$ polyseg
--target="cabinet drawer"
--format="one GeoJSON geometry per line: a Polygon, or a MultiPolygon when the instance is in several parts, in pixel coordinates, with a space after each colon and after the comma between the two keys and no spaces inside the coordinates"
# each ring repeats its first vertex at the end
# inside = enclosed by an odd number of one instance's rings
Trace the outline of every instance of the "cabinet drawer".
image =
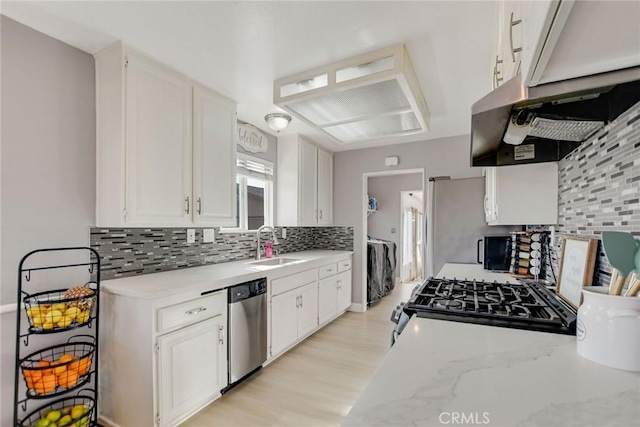
{"type": "Polygon", "coordinates": [[[322,278],[337,274],[337,263],[332,263],[319,267],[318,270],[318,274],[319,278],[322,278]]]}
{"type": "Polygon", "coordinates": [[[272,295],[278,295],[288,291],[299,287],[316,281],[318,277],[316,268],[295,274],[272,280],[270,284],[271,292],[272,295]]]}
{"type": "Polygon", "coordinates": [[[352,260],[350,259],[346,260],[345,260],[338,262],[338,273],[340,273],[351,269],[352,265],[352,260]]]}
{"type": "Polygon", "coordinates": [[[162,332],[210,318],[225,312],[227,302],[226,295],[226,291],[222,291],[215,294],[158,310],[157,327],[158,332],[162,332]]]}

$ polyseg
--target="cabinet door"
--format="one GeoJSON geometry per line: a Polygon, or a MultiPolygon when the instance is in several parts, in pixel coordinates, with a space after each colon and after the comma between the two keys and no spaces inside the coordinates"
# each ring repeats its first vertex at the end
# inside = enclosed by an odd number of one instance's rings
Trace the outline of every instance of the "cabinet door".
{"type": "Polygon", "coordinates": [[[518,1],[508,1],[504,2],[503,21],[503,29],[504,33],[503,38],[503,64],[504,81],[507,81],[519,73],[520,69],[521,56],[523,48],[523,28],[526,24],[522,15],[522,9],[518,1]]]}
{"type": "Polygon", "coordinates": [[[317,225],[317,156],[318,150],[316,146],[301,139],[299,145],[299,165],[298,176],[299,182],[298,193],[298,225],[317,225]]]}
{"type": "Polygon", "coordinates": [[[337,313],[338,305],[338,282],[337,280],[338,276],[334,275],[319,281],[318,286],[318,320],[320,325],[324,324],[333,318],[334,318],[337,313]]]}
{"type": "Polygon", "coordinates": [[[297,332],[298,293],[296,289],[273,297],[271,303],[271,355],[275,356],[296,342],[298,337],[297,332]]]}
{"type": "Polygon", "coordinates": [[[220,315],[213,318],[165,335],[159,338],[158,373],[157,391],[159,406],[160,425],[174,425],[208,402],[215,398],[226,384],[226,337],[221,341],[222,333],[226,333],[226,316],[220,315]]]}
{"type": "Polygon", "coordinates": [[[215,226],[234,226],[236,221],[236,200],[235,155],[236,103],[208,89],[198,85],[193,86],[193,144],[194,220],[197,224],[215,226]]]}
{"type": "Polygon", "coordinates": [[[191,101],[190,87],[185,77],[150,60],[136,54],[129,53],[126,71],[126,124],[125,129],[126,147],[125,151],[126,173],[126,216],[125,220],[127,224],[178,226],[190,223],[191,169],[191,142],[190,123],[191,101]]]}
{"type": "Polygon", "coordinates": [[[297,328],[298,334],[298,338],[301,338],[308,334],[317,328],[318,324],[318,283],[314,282],[299,289],[300,301],[298,312],[298,323],[297,328]]]}
{"type": "Polygon", "coordinates": [[[332,153],[326,151],[318,148],[318,169],[317,174],[318,208],[318,225],[332,225],[332,202],[333,176],[332,153]]]}
{"type": "Polygon", "coordinates": [[[351,270],[347,270],[339,274],[337,279],[338,285],[338,312],[342,312],[349,308],[351,304],[351,295],[352,287],[351,270]]]}
{"type": "Polygon", "coordinates": [[[485,174],[485,191],[484,208],[486,220],[489,224],[497,219],[497,199],[496,201],[497,193],[496,168],[492,167],[493,168],[485,168],[484,172],[485,174]]]}

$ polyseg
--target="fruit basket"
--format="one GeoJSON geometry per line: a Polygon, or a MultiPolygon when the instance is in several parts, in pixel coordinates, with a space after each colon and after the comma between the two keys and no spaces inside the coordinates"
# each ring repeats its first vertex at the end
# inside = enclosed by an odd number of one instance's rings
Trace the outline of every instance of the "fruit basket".
{"type": "Polygon", "coordinates": [[[25,297],[23,301],[29,325],[29,333],[51,333],[83,326],[91,320],[92,312],[96,298],[96,291],[90,287],[94,282],[90,282],[82,286],[73,287],[68,289],[61,289],[33,294],[25,297]]]}
{"type": "Polygon", "coordinates": [[[67,343],[53,346],[35,352],[22,359],[20,365],[22,375],[27,387],[27,396],[31,398],[47,398],[60,395],[85,384],[89,379],[95,351],[95,338],[90,335],[77,335],[70,338],[67,343]],[[77,338],[84,340],[76,342],[77,338]]]}
{"type": "Polygon", "coordinates": [[[21,427],[49,427],[53,426],[62,427],[86,427],[92,425],[93,416],[95,405],[95,398],[90,395],[91,391],[87,390],[82,390],[75,396],[60,399],[47,404],[33,411],[17,424],[21,427]]]}

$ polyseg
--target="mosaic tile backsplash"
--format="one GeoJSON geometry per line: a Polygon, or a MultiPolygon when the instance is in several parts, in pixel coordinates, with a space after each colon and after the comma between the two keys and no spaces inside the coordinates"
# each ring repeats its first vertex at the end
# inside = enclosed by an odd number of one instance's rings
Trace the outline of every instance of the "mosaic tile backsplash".
{"type": "MultiPolygon", "coordinates": [[[[602,231],[628,231],[640,239],[640,103],[638,103],[577,149],[559,163],[559,216],[551,262],[553,269],[547,268],[547,280],[555,283],[558,272],[558,261],[563,236],[569,235],[596,238],[600,238],[602,231]]],[[[599,245],[594,284],[608,286],[612,269],[599,245]]],[[[528,229],[541,229],[538,227],[531,227],[528,229]]]]}
{"type": "MultiPolygon", "coordinates": [[[[217,228],[215,243],[202,243],[202,228],[196,228],[196,243],[186,244],[186,228],[137,228],[113,229],[91,228],[90,244],[102,257],[101,276],[103,280],[153,273],[183,268],[255,258],[257,245],[256,233],[219,233],[217,228]]],[[[282,239],[282,227],[275,227],[280,244],[274,246],[274,254],[280,254],[315,249],[344,250],[353,250],[353,227],[286,227],[287,239],[282,239]]]]}

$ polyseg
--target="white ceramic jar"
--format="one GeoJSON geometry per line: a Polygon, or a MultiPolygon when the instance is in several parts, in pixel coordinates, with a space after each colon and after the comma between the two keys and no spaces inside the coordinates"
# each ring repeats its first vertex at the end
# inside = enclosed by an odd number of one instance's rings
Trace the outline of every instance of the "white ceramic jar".
{"type": "Polygon", "coordinates": [[[640,371],[640,298],[608,295],[608,287],[584,287],[583,292],[583,302],[578,311],[577,322],[577,350],[580,355],[596,363],[620,369],[632,371],[640,371]]]}

